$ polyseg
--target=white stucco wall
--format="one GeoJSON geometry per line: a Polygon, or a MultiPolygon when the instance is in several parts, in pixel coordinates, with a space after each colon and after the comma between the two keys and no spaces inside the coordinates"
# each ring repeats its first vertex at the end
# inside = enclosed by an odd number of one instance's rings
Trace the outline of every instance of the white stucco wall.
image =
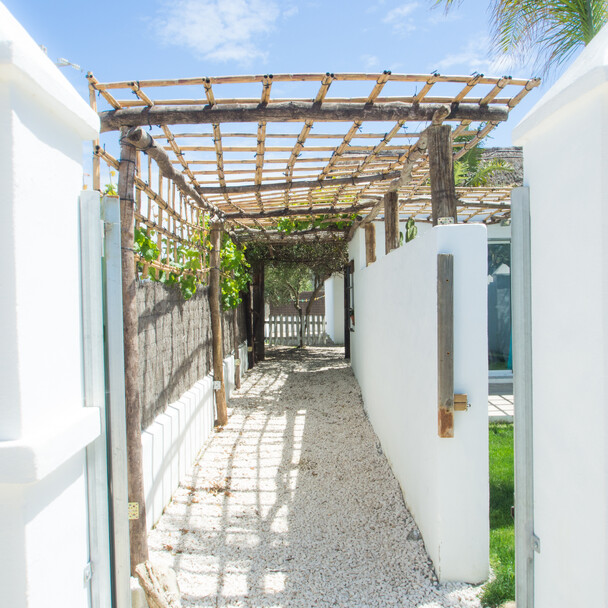
{"type": "Polygon", "coordinates": [[[530,187],[531,223],[533,392],[534,432],[534,526],[542,549],[535,556],[535,607],[608,606],[608,401],[607,385],[608,371],[608,251],[606,247],[608,228],[608,31],[605,27],[514,131],[514,142],[524,147],[524,185],[530,187]]]}
{"type": "MultiPolygon", "coordinates": [[[[157,522],[180,482],[191,472],[191,468],[200,450],[213,433],[215,416],[212,375],[210,374],[200,380],[176,402],[169,405],[164,413],[157,416],[153,423],[142,433],[144,484],[146,507],[146,522],[149,530],[157,522]]],[[[224,359],[224,376],[227,399],[234,388],[235,360],[234,354],[224,359]]],[[[239,350],[241,378],[247,369],[247,344],[240,344],[239,350]]]]}
{"type": "Polygon", "coordinates": [[[336,345],[340,345],[344,344],[344,276],[340,274],[334,274],[324,283],[325,297],[325,307],[326,331],[328,335],[336,345]]]}
{"type": "Polygon", "coordinates": [[[82,580],[88,559],[85,454],[86,445],[99,435],[99,409],[83,407],[78,210],[83,171],[81,164],[83,141],[97,137],[99,119],[5,8],[0,3],[0,256],[3,261],[2,294],[0,301],[0,513],[0,604],[16,608],[48,605],[51,598],[60,598],[63,608],[87,606],[87,589],[82,580]]]}
{"type": "Polygon", "coordinates": [[[349,256],[355,259],[354,283],[356,327],[351,336],[351,363],[362,390],[365,408],[403,491],[406,502],[420,529],[440,580],[481,581],[488,576],[488,477],[486,287],[486,229],[482,224],[438,227],[364,268],[364,253],[355,234],[349,256]],[[437,431],[437,253],[453,253],[455,258],[455,392],[468,394],[471,407],[468,411],[455,413],[455,438],[439,439],[437,431]]]}

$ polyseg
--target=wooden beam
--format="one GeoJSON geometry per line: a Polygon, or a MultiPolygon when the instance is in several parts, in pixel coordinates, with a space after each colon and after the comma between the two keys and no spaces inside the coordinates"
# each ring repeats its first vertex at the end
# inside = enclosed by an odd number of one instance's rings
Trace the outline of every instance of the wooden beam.
{"type": "Polygon", "coordinates": [[[437,321],[438,327],[437,331],[438,341],[438,435],[442,438],[454,438],[454,359],[453,355],[454,341],[453,286],[453,265],[454,259],[452,254],[438,254],[437,259],[437,321]]]}
{"type": "Polygon", "coordinates": [[[457,223],[457,199],[455,191],[451,135],[451,128],[447,125],[434,125],[428,128],[428,143],[433,225],[446,222],[445,218],[451,218],[453,223],[457,223]]]}
{"type": "Polygon", "coordinates": [[[395,122],[401,120],[420,122],[431,121],[437,110],[448,109],[447,120],[467,121],[500,122],[507,120],[508,112],[505,108],[462,103],[450,104],[414,103],[396,102],[377,104],[355,103],[325,103],[321,105],[309,102],[291,101],[267,105],[248,103],[179,106],[173,107],[158,105],[147,107],[123,108],[100,113],[101,125],[101,132],[116,130],[124,126],[132,127],[137,126],[182,124],[208,124],[254,122],[280,122],[312,120],[319,121],[378,121],[395,122]]]}
{"type": "Polygon", "coordinates": [[[140,127],[135,127],[124,132],[122,136],[127,142],[136,148],[143,151],[149,156],[154,159],[157,164],[162,175],[174,182],[183,194],[191,199],[202,208],[211,212],[219,218],[223,218],[224,214],[220,209],[204,200],[186,181],[182,174],[174,169],[173,165],[170,160],[165,151],[160,148],[149,134],[140,127]]]}
{"type": "Polygon", "coordinates": [[[385,248],[386,254],[399,247],[399,218],[398,195],[397,191],[385,193],[384,198],[385,232],[385,248]]]}
{"type": "Polygon", "coordinates": [[[371,222],[365,225],[365,233],[366,255],[366,266],[368,266],[376,261],[376,242],[375,225],[371,222]]]}
{"type": "Polygon", "coordinates": [[[361,176],[331,179],[319,179],[285,182],[245,185],[241,186],[201,187],[196,188],[197,192],[201,194],[232,194],[253,193],[273,191],[294,190],[301,188],[332,188],[342,185],[354,185],[364,183],[372,183],[380,181],[392,181],[400,177],[402,171],[392,171],[392,172],[361,176]]]}
{"type": "Polygon", "coordinates": [[[254,269],[253,278],[253,325],[254,347],[254,354],[256,362],[263,361],[265,357],[264,336],[265,320],[264,285],[264,263],[260,261],[254,269]]]}
{"type": "Polygon", "coordinates": [[[141,411],[139,387],[139,361],[136,264],[134,256],[134,243],[135,209],[134,188],[136,161],[136,149],[122,136],[121,141],[121,155],[119,167],[118,194],[120,198],[122,265],[123,324],[125,374],[126,425],[127,435],[130,555],[131,575],[135,576],[136,566],[148,560],[148,553],[145,500],[143,477],[143,459],[141,437],[141,411]]]}
{"type": "Polygon", "coordinates": [[[211,318],[212,338],[213,366],[214,391],[217,417],[215,422],[216,426],[225,426],[228,421],[223,369],[223,344],[221,315],[220,262],[221,237],[223,230],[223,223],[218,221],[212,221],[210,227],[210,239],[211,249],[210,253],[209,296],[211,318]]]}
{"type": "Polygon", "coordinates": [[[244,211],[235,213],[226,213],[226,220],[237,219],[259,219],[280,217],[293,216],[328,215],[337,215],[358,213],[375,205],[375,199],[370,201],[347,207],[320,207],[313,205],[300,205],[293,207],[276,209],[260,212],[248,213],[244,211]]]}

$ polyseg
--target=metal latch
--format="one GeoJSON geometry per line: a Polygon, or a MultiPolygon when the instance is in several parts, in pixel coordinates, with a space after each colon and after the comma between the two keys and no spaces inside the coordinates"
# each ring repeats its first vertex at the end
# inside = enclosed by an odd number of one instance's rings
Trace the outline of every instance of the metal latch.
{"type": "Polygon", "coordinates": [[[540,540],[538,536],[537,535],[533,533],[532,536],[532,543],[533,549],[536,553],[540,553],[541,548],[540,544],[540,540]]]}
{"type": "Polygon", "coordinates": [[[454,394],[454,411],[466,411],[471,406],[468,402],[468,398],[467,394],[454,394]]]}

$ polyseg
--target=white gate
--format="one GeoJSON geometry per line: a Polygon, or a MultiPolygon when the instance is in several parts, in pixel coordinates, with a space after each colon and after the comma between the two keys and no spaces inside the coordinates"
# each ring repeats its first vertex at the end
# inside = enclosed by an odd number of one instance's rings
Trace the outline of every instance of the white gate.
{"type": "MultiPolygon", "coordinates": [[[[300,329],[301,323],[299,315],[270,315],[265,322],[265,340],[269,346],[278,345],[298,346],[300,342],[300,329]]],[[[325,315],[309,315],[304,317],[304,338],[303,343],[307,346],[317,346],[326,344],[328,339],[326,332],[325,315]]]]}

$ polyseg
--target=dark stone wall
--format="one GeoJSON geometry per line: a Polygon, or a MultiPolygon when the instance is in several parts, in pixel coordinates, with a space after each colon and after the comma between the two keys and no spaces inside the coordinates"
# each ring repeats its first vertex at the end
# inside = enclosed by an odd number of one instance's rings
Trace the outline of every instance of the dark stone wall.
{"type": "MultiPolygon", "coordinates": [[[[146,428],[169,404],[179,399],[181,395],[212,370],[211,327],[208,288],[200,287],[192,298],[185,302],[179,289],[148,281],[141,281],[138,285],[137,301],[139,322],[140,394],[142,409],[142,428],[146,428]]],[[[228,356],[235,348],[233,336],[234,312],[230,311],[223,314],[224,356],[228,356]]],[[[244,312],[242,306],[237,311],[236,344],[245,341],[244,312]]]]}

